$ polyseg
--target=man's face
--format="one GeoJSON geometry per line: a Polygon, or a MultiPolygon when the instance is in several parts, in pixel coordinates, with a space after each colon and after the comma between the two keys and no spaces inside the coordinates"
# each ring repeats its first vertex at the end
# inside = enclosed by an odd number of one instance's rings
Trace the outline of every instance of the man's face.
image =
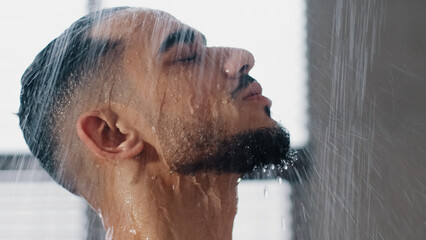
{"type": "Polygon", "coordinates": [[[140,10],[138,11],[124,11],[117,14],[107,24],[109,37],[123,39],[126,45],[122,65],[128,85],[125,108],[131,108],[135,110],[131,117],[148,143],[154,146],[160,155],[164,157],[174,171],[175,166],[188,164],[221,151],[220,147],[223,142],[235,142],[232,137],[243,133],[260,129],[277,127],[277,123],[271,118],[269,112],[272,102],[261,94],[261,86],[247,75],[254,64],[254,58],[249,52],[239,49],[207,47],[205,38],[202,34],[163,12],[140,10]]]}

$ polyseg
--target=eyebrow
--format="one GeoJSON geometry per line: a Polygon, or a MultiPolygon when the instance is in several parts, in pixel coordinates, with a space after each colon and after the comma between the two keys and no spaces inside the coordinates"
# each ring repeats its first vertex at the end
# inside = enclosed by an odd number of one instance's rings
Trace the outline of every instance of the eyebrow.
{"type": "MultiPolygon", "coordinates": [[[[174,32],[170,33],[160,46],[158,53],[164,53],[166,52],[174,46],[182,43],[187,44],[194,43],[195,39],[195,33],[193,30],[189,29],[184,29],[174,32]]],[[[203,40],[204,45],[206,45],[206,39],[204,35],[201,35],[203,40]]]]}

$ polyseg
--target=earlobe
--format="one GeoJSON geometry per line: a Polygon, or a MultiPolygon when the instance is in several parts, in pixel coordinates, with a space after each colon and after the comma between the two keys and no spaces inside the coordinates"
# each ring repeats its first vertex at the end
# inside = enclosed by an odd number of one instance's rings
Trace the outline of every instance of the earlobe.
{"type": "Polygon", "coordinates": [[[124,131],[117,127],[116,128],[117,117],[114,113],[98,111],[90,111],[84,113],[77,119],[76,130],[79,137],[86,146],[91,152],[104,159],[111,160],[116,160],[133,158],[141,152],[142,152],[144,145],[143,140],[139,138],[136,132],[132,130],[128,130],[124,131]]]}

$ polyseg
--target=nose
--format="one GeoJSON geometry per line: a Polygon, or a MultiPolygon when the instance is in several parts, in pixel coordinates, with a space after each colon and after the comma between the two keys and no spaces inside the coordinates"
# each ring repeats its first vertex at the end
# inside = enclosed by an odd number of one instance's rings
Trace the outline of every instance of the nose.
{"type": "Polygon", "coordinates": [[[225,62],[224,60],[223,70],[228,79],[238,79],[241,75],[248,74],[248,73],[252,68],[253,67],[255,62],[254,57],[250,52],[244,49],[233,49],[229,48],[226,52],[227,52],[225,62]]]}

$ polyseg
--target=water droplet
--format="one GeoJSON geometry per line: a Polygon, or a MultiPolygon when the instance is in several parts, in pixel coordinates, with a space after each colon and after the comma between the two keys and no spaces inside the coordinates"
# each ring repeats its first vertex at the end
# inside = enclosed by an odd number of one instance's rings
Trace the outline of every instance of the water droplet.
{"type": "Polygon", "coordinates": [[[130,229],[129,232],[134,235],[136,235],[136,230],[134,229],[130,229]]]}
{"type": "Polygon", "coordinates": [[[175,185],[173,183],[172,188],[173,192],[175,189],[175,185]]]}
{"type": "Polygon", "coordinates": [[[281,184],[282,182],[282,178],[280,177],[278,177],[278,183],[281,184]]]}
{"type": "Polygon", "coordinates": [[[285,169],[283,170],[288,170],[289,167],[288,164],[284,164],[283,168],[285,169]]]}
{"type": "Polygon", "coordinates": [[[267,185],[266,187],[265,185],[264,192],[264,197],[267,198],[268,198],[269,194],[267,185]]]}
{"type": "Polygon", "coordinates": [[[237,183],[240,183],[241,182],[241,178],[238,178],[237,183]]]}

